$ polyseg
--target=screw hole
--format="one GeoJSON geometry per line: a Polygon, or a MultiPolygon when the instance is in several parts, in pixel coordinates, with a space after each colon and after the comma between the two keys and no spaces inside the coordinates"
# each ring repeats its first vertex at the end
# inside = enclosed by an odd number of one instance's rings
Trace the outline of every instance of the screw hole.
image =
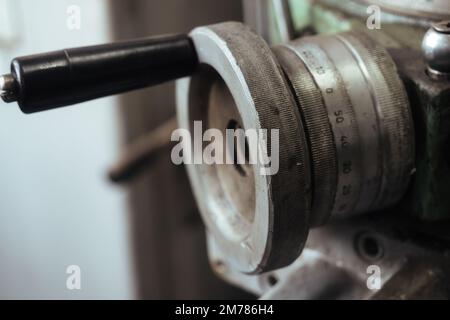
{"type": "Polygon", "coordinates": [[[366,260],[373,261],[379,260],[383,255],[383,249],[380,243],[376,237],[366,234],[358,235],[356,243],[357,250],[361,257],[366,260]]]}
{"type": "Polygon", "coordinates": [[[268,276],[267,279],[268,284],[272,287],[276,285],[278,282],[278,278],[274,275],[272,274],[268,276]]]}

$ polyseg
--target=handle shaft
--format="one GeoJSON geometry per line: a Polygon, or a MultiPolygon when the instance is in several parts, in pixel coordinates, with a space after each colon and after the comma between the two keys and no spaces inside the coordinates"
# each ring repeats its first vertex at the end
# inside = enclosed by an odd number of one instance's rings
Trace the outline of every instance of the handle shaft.
{"type": "Polygon", "coordinates": [[[74,104],[89,100],[157,84],[189,75],[193,73],[198,63],[195,49],[188,35],[172,35],[170,36],[157,37],[93,46],[68,49],[35,55],[15,58],[11,64],[11,74],[3,77],[14,77],[14,84],[9,83],[10,92],[2,96],[6,102],[17,101],[23,113],[31,113],[74,104]]]}

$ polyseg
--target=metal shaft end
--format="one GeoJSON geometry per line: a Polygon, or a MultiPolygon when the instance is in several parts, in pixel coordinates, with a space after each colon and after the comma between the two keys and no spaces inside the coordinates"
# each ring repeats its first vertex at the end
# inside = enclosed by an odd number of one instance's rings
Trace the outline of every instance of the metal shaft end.
{"type": "Polygon", "coordinates": [[[8,102],[6,103],[12,102],[17,100],[16,93],[16,89],[15,91],[16,85],[15,80],[12,74],[7,74],[0,76],[0,96],[4,102],[8,102]]]}

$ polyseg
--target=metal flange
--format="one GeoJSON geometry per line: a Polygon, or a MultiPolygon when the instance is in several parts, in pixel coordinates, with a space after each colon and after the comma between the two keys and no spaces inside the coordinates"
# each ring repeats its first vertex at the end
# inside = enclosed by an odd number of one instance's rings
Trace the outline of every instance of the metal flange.
{"type": "MultiPolygon", "coordinates": [[[[222,131],[232,119],[244,129],[279,129],[279,171],[273,175],[260,175],[260,162],[246,170],[245,177],[225,165],[186,165],[195,196],[208,231],[232,267],[242,272],[250,274],[260,273],[288,265],[300,255],[308,233],[310,205],[311,200],[309,155],[304,131],[298,108],[277,61],[267,44],[247,27],[239,23],[223,23],[194,29],[190,35],[196,48],[201,66],[193,78],[180,80],[177,84],[177,110],[180,127],[193,131],[193,121],[200,120],[209,127],[217,127],[222,131]]],[[[268,150],[273,150],[269,139],[268,150]]]]}

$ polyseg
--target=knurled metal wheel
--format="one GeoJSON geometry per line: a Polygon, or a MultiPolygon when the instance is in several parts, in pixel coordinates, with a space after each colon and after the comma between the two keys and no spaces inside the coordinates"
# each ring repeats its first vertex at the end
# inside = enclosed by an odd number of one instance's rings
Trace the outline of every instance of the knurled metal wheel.
{"type": "MultiPolygon", "coordinates": [[[[232,106],[224,104],[227,94],[223,92],[221,100],[214,97],[213,101],[221,101],[224,117],[233,113],[239,116],[236,120],[243,129],[279,129],[279,171],[272,175],[261,175],[261,164],[252,166],[253,188],[239,188],[239,183],[230,188],[230,180],[225,178],[235,173],[222,174],[225,165],[187,165],[192,186],[204,220],[211,235],[230,264],[237,269],[246,273],[260,273],[288,265],[300,255],[305,243],[309,227],[309,217],[311,197],[310,186],[310,170],[309,157],[304,130],[296,103],[288,86],[282,70],[267,44],[247,27],[239,23],[223,23],[195,29],[190,35],[197,50],[201,66],[199,72],[189,80],[183,80],[177,84],[178,106],[178,117],[181,128],[192,129],[193,121],[198,120],[211,124],[216,120],[209,113],[219,113],[215,104],[211,104],[211,92],[217,95],[218,86],[222,81],[228,89],[234,101],[232,106]],[[243,207],[241,201],[235,201],[235,197],[251,197],[254,192],[254,207],[243,207]],[[243,214],[244,210],[254,210],[253,214],[243,214]],[[229,108],[236,108],[235,112],[230,112],[229,108]]],[[[270,154],[275,150],[268,138],[270,154]]],[[[227,120],[214,122],[222,127],[227,120]]]]}

